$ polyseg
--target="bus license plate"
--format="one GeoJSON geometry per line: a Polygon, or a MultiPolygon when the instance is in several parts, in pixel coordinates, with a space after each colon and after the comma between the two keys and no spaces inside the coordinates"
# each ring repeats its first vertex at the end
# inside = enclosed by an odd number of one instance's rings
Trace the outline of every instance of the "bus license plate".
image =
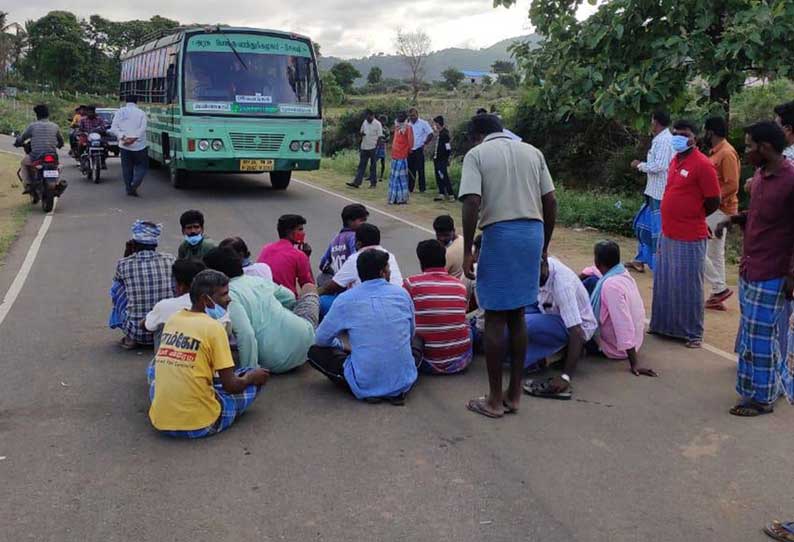
{"type": "Polygon", "coordinates": [[[274,168],[274,160],[244,160],[246,159],[240,161],[240,171],[255,171],[259,172],[264,171],[272,171],[274,168]]]}
{"type": "Polygon", "coordinates": [[[58,178],[59,174],[60,173],[56,170],[44,170],[43,173],[43,177],[46,178],[58,178]]]}

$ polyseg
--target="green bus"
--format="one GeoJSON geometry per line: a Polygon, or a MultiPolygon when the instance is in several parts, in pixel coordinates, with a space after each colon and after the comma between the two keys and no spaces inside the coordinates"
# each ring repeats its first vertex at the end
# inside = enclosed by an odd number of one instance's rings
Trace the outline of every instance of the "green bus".
{"type": "Polygon", "coordinates": [[[126,53],[121,62],[120,97],[122,101],[134,93],[138,98],[138,104],[148,115],[147,141],[149,158],[153,165],[164,165],[168,167],[172,184],[178,188],[188,186],[191,173],[199,172],[224,173],[269,173],[273,189],[287,189],[293,170],[317,170],[320,164],[322,128],[322,106],[320,82],[313,44],[309,38],[295,34],[268,30],[220,26],[196,26],[173,29],[148,38],[148,42],[126,53]]]}

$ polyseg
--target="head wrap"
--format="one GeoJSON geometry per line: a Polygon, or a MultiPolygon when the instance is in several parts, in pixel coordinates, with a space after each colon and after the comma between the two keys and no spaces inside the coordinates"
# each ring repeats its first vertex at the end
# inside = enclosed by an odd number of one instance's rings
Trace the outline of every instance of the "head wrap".
{"type": "Polygon", "coordinates": [[[162,225],[138,219],[133,225],[131,229],[132,233],[132,240],[139,244],[148,245],[157,245],[162,231],[162,225]]]}

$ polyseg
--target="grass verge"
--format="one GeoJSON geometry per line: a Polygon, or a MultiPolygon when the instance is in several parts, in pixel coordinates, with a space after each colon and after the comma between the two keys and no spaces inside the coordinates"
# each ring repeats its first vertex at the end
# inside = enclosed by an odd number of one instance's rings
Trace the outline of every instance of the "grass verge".
{"type": "Polygon", "coordinates": [[[16,173],[19,167],[19,158],[15,155],[0,153],[0,265],[2,265],[5,255],[11,245],[21,230],[30,211],[29,199],[21,194],[22,188],[16,173]]]}

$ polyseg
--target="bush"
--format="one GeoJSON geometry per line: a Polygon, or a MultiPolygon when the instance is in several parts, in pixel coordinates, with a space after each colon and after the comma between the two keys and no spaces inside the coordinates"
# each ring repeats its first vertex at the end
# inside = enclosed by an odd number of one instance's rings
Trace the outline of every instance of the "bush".
{"type": "Polygon", "coordinates": [[[605,232],[628,236],[633,236],[633,218],[643,203],[642,192],[638,191],[632,194],[617,194],[594,191],[581,191],[573,189],[569,189],[559,183],[556,186],[556,195],[558,202],[558,222],[563,225],[575,227],[591,227],[605,232]]]}
{"type": "Polygon", "coordinates": [[[344,149],[355,149],[358,143],[360,127],[365,118],[364,111],[371,108],[377,117],[386,115],[389,125],[392,124],[398,112],[407,110],[410,106],[407,101],[400,99],[376,100],[375,101],[363,102],[357,110],[345,112],[333,123],[329,123],[324,131],[324,152],[328,155],[333,155],[344,149]]]}

